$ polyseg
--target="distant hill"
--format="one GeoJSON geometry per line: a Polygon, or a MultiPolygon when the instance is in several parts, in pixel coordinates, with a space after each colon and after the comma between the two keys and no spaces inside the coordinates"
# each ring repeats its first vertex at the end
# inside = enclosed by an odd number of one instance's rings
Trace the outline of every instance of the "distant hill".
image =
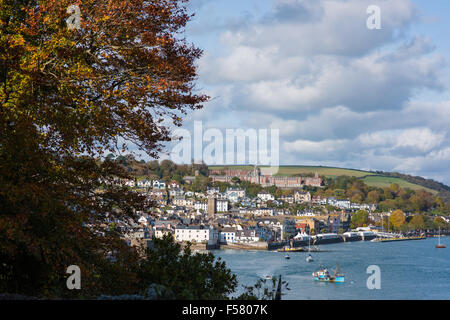
{"type": "MultiPolygon", "coordinates": [[[[450,200],[450,187],[446,185],[431,179],[426,179],[421,177],[408,175],[395,172],[371,171],[367,171],[355,169],[321,166],[311,166],[289,165],[280,167],[277,175],[285,175],[289,176],[303,174],[313,174],[317,172],[318,174],[327,178],[334,178],[343,175],[356,177],[364,181],[367,185],[377,187],[385,187],[389,186],[393,183],[398,183],[401,187],[408,188],[413,190],[424,189],[448,200],[450,200]]],[[[243,169],[250,169],[253,167],[251,166],[240,165],[242,166],[227,166],[228,168],[243,169]]],[[[217,170],[224,169],[225,166],[210,166],[207,168],[217,170]]]]}

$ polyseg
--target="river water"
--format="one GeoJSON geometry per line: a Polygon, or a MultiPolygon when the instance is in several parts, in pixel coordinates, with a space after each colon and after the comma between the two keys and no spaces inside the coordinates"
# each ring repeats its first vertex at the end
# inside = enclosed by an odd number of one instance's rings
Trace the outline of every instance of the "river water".
{"type": "Polygon", "coordinates": [[[267,275],[276,276],[281,275],[283,280],[287,281],[290,289],[282,298],[287,300],[308,299],[444,299],[450,299],[450,238],[441,238],[441,242],[447,245],[447,249],[436,249],[437,238],[429,238],[424,240],[419,240],[379,243],[363,241],[323,245],[318,248],[331,251],[312,253],[315,262],[306,262],[306,253],[302,252],[289,253],[290,259],[285,259],[285,253],[266,251],[216,250],[214,254],[221,257],[231,271],[237,275],[239,286],[237,293],[243,292],[241,284],[252,285],[259,279],[267,275]],[[338,264],[345,276],[345,283],[326,283],[313,281],[312,274],[320,264],[332,269],[338,264]],[[367,289],[367,279],[372,275],[366,272],[369,265],[377,265],[380,269],[381,289],[367,289]]]}

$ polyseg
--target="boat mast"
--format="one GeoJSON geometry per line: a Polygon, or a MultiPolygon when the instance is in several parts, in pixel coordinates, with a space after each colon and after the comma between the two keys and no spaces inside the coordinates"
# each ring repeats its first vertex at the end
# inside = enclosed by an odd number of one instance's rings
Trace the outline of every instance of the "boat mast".
{"type": "Polygon", "coordinates": [[[388,220],[388,231],[387,231],[389,234],[389,225],[390,215],[389,213],[388,220]]]}
{"type": "Polygon", "coordinates": [[[438,240],[438,245],[440,245],[440,227],[439,225],[439,229],[438,240]]]}

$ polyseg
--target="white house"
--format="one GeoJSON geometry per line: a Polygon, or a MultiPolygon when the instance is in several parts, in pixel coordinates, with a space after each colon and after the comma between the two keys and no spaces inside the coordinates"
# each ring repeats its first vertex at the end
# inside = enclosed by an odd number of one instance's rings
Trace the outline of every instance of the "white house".
{"type": "Polygon", "coordinates": [[[147,188],[152,186],[152,185],[151,181],[147,179],[142,179],[144,180],[141,180],[137,182],[137,186],[141,188],[147,188]]]}
{"type": "Polygon", "coordinates": [[[209,242],[217,242],[219,234],[217,230],[210,226],[177,226],[175,229],[175,241],[187,241],[200,243],[209,242]]]}
{"type": "Polygon", "coordinates": [[[274,212],[275,211],[271,208],[257,208],[253,210],[253,214],[257,216],[272,216],[274,212]]]}
{"type": "MultiPolygon", "coordinates": [[[[278,200],[291,204],[295,203],[294,202],[294,197],[292,196],[282,196],[278,198],[278,200]]],[[[275,199],[274,202],[276,201],[275,199]]]]}
{"type": "Polygon", "coordinates": [[[227,212],[228,210],[228,201],[226,200],[220,200],[218,199],[216,203],[217,205],[217,212],[227,212]]]}
{"type": "Polygon", "coordinates": [[[220,243],[224,244],[229,243],[234,243],[235,241],[236,233],[236,229],[231,227],[226,227],[222,229],[219,234],[219,239],[220,243]]]}
{"type": "Polygon", "coordinates": [[[179,189],[180,187],[180,186],[177,181],[172,180],[169,184],[169,186],[168,184],[169,189],[179,189]]]}
{"type": "Polygon", "coordinates": [[[207,190],[207,194],[210,195],[214,195],[220,193],[220,189],[217,187],[208,187],[207,190]]]}
{"type": "Polygon", "coordinates": [[[136,184],[135,180],[129,180],[127,179],[122,181],[123,185],[130,187],[135,187],[136,185],[136,184]]]}
{"type": "Polygon", "coordinates": [[[193,197],[194,196],[194,192],[192,191],[186,191],[185,194],[186,197],[193,197]]]}
{"type": "Polygon", "coordinates": [[[197,210],[202,210],[206,212],[208,208],[208,204],[207,202],[203,202],[198,201],[194,202],[194,209],[197,210]]]}
{"type": "Polygon", "coordinates": [[[164,181],[160,180],[154,180],[153,183],[153,188],[156,189],[165,189],[166,187],[166,183],[164,181]]]}
{"type": "Polygon", "coordinates": [[[238,202],[240,199],[245,198],[246,193],[245,190],[246,189],[234,188],[228,188],[226,191],[226,195],[227,199],[234,203],[234,202],[238,202]]]}
{"type": "Polygon", "coordinates": [[[246,243],[257,242],[259,241],[259,237],[256,231],[257,230],[251,229],[253,230],[248,229],[246,230],[241,230],[236,232],[235,242],[240,243],[246,243]]]}
{"type": "Polygon", "coordinates": [[[312,198],[311,199],[311,194],[308,192],[296,191],[294,194],[294,199],[296,203],[307,203],[311,202],[312,198]]]}
{"type": "Polygon", "coordinates": [[[175,197],[184,195],[184,190],[180,188],[171,188],[173,189],[169,189],[169,194],[171,197],[175,197]]]}
{"type": "Polygon", "coordinates": [[[351,204],[350,200],[344,199],[337,199],[335,203],[335,207],[336,206],[342,209],[349,209],[351,208],[351,204]]]}
{"type": "Polygon", "coordinates": [[[273,201],[275,199],[273,195],[267,192],[263,191],[257,194],[257,197],[263,201],[273,201]]]}

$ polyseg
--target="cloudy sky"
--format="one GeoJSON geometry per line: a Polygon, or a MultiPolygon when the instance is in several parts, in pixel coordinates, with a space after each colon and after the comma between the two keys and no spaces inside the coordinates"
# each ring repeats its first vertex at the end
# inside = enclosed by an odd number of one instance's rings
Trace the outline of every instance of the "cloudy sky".
{"type": "Polygon", "coordinates": [[[450,72],[448,59],[450,55],[450,3],[446,0],[390,0],[386,1],[366,0],[191,0],[190,8],[196,15],[186,30],[186,37],[204,50],[204,55],[198,63],[199,71],[198,87],[213,98],[204,108],[189,115],[186,120],[186,128],[192,128],[193,121],[202,121],[203,126],[224,130],[228,128],[272,128],[280,130],[280,164],[323,165],[373,170],[397,171],[427,177],[450,185],[450,72]],[[366,23],[369,16],[365,11],[370,4],[380,6],[381,29],[368,30],[366,23]]]}

